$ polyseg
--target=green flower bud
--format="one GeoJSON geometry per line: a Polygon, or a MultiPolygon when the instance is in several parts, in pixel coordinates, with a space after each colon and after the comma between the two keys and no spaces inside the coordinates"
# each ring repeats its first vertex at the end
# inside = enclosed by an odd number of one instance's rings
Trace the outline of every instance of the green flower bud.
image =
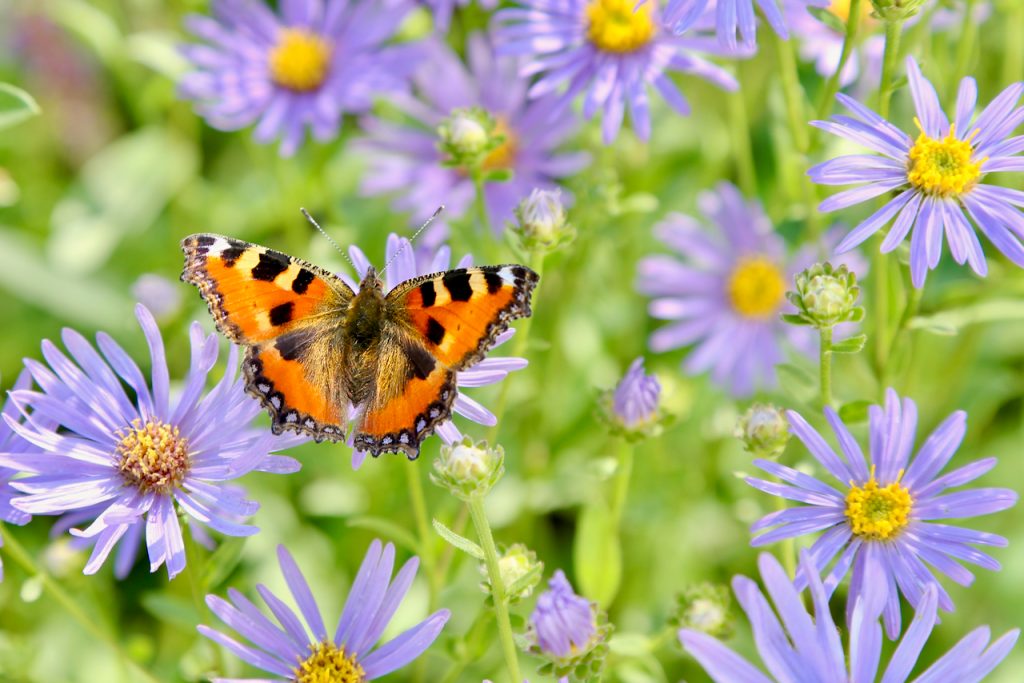
{"type": "Polygon", "coordinates": [[[449,489],[458,498],[467,500],[475,496],[483,496],[490,490],[504,472],[503,461],[503,449],[499,446],[489,448],[486,441],[474,442],[466,436],[461,442],[442,446],[439,457],[434,461],[434,472],[429,476],[436,485],[449,489]]]}
{"type": "Polygon", "coordinates": [[[798,274],[795,278],[796,291],[787,292],[786,297],[798,310],[798,314],[783,316],[788,321],[797,324],[811,325],[820,329],[829,329],[842,322],[859,321],[863,316],[863,309],[855,305],[861,291],[856,282],[856,275],[844,265],[834,268],[829,262],[814,265],[798,274]]]}
{"type": "Polygon", "coordinates": [[[870,0],[874,10],[874,14],[885,22],[904,21],[916,15],[926,0],[870,0]]]}
{"type": "Polygon", "coordinates": [[[561,190],[551,190],[533,189],[528,197],[524,198],[515,209],[516,223],[511,229],[519,238],[523,248],[532,251],[549,251],[571,242],[575,237],[575,229],[568,223],[565,209],[561,201],[561,190]]]}
{"type": "Polygon", "coordinates": [[[496,132],[496,120],[486,111],[478,107],[454,109],[451,115],[440,124],[437,130],[440,140],[440,147],[447,157],[445,164],[471,171],[478,170],[489,153],[503,142],[504,137],[496,132]]]}
{"type": "MultiPolygon", "coordinates": [[[[542,578],[543,562],[539,561],[535,552],[529,549],[524,544],[516,543],[509,547],[499,558],[498,564],[502,582],[505,588],[508,601],[514,603],[529,597],[542,578]]],[[[491,594],[491,586],[486,566],[482,562],[479,569],[484,577],[481,587],[485,593],[491,594]]]]}
{"type": "Polygon", "coordinates": [[[770,404],[755,403],[739,420],[734,435],[743,442],[746,450],[758,456],[772,458],[777,458],[783,451],[791,436],[788,421],[784,413],[776,407],[770,404]]]}
{"type": "Polygon", "coordinates": [[[717,638],[728,638],[733,631],[734,619],[730,609],[731,605],[730,591],[726,585],[703,583],[688,588],[676,597],[676,604],[670,617],[670,621],[675,629],[684,628],[699,631],[717,638]]]}

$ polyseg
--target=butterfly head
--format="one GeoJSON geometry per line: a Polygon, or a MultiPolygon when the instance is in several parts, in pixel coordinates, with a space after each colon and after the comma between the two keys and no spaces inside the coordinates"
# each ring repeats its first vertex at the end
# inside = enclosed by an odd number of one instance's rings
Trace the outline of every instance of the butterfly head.
{"type": "Polygon", "coordinates": [[[360,292],[372,289],[383,293],[384,285],[382,280],[378,277],[376,269],[372,266],[369,266],[366,271],[359,288],[360,292]]]}

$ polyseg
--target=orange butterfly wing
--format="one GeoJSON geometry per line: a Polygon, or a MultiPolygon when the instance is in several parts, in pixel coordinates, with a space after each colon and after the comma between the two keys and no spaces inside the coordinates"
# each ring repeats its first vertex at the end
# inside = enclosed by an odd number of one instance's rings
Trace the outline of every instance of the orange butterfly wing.
{"type": "Polygon", "coordinates": [[[383,335],[374,394],[366,405],[355,435],[355,446],[373,453],[400,450],[412,458],[418,454],[420,442],[449,416],[456,395],[454,372],[468,368],[480,360],[513,319],[531,315],[530,298],[538,280],[536,273],[520,264],[463,268],[415,278],[400,284],[387,295],[389,328],[383,335]]]}
{"type": "Polygon", "coordinates": [[[270,411],[274,434],[288,429],[312,435],[316,439],[343,439],[348,403],[341,380],[329,360],[332,344],[341,333],[344,312],[355,294],[341,279],[322,269],[279,252],[223,236],[197,233],[182,241],[186,259],[182,280],[196,285],[208,305],[219,330],[232,341],[249,347],[245,357],[246,389],[270,411]]]}

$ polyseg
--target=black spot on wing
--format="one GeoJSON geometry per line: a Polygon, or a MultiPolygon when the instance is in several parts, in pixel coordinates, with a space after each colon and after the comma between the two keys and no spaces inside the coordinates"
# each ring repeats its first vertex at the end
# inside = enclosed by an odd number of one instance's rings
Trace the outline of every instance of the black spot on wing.
{"type": "Polygon", "coordinates": [[[446,333],[444,326],[432,317],[429,317],[428,320],[426,334],[427,339],[436,345],[441,345],[446,333]]]}
{"type": "Polygon", "coordinates": [[[436,366],[436,362],[433,356],[429,351],[419,344],[410,342],[403,345],[403,350],[410,362],[411,376],[420,379],[425,379],[429,376],[436,366]]]}
{"type": "Polygon", "coordinates": [[[196,245],[202,247],[207,247],[212,246],[216,242],[216,238],[210,235],[199,235],[196,239],[196,245]]]}
{"type": "Polygon", "coordinates": [[[221,258],[225,267],[231,268],[247,249],[245,246],[233,246],[222,251],[220,255],[221,258]]]}
{"type": "Polygon", "coordinates": [[[527,279],[527,270],[525,267],[516,265],[511,268],[514,277],[518,280],[523,280],[527,279]]]}
{"type": "Polygon", "coordinates": [[[299,272],[294,279],[291,286],[293,291],[298,294],[304,294],[307,290],[309,285],[316,277],[312,272],[305,268],[301,268],[299,272]]]}
{"type": "Polygon", "coordinates": [[[472,296],[472,288],[470,282],[470,274],[464,269],[459,269],[447,272],[443,279],[443,283],[448,290],[452,300],[462,302],[469,301],[472,296]]]}
{"type": "Polygon", "coordinates": [[[436,301],[436,296],[435,281],[429,280],[422,283],[419,288],[420,290],[422,301],[422,305],[424,308],[433,306],[436,301]]]}
{"type": "Polygon", "coordinates": [[[289,301],[281,304],[270,309],[269,316],[270,321],[273,326],[281,326],[291,321],[293,316],[294,303],[289,301]]]}
{"type": "Polygon", "coordinates": [[[483,273],[489,294],[495,294],[503,287],[503,280],[497,273],[490,271],[486,271],[483,273]]]}
{"type": "Polygon", "coordinates": [[[275,342],[275,347],[278,351],[283,359],[287,361],[295,360],[301,357],[305,352],[308,345],[312,342],[315,335],[313,330],[305,330],[301,329],[281,335],[275,342]]]}
{"type": "Polygon", "coordinates": [[[251,272],[253,279],[271,282],[282,272],[289,267],[289,262],[288,258],[281,254],[270,252],[264,252],[259,255],[258,264],[252,268],[251,272]]]}

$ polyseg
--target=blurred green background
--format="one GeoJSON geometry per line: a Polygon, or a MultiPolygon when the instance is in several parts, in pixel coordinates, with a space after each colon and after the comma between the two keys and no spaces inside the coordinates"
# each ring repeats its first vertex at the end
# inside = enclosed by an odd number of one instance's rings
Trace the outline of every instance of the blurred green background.
{"type": "MultiPolygon", "coordinates": [[[[249,131],[227,134],[212,130],[175,96],[175,81],[186,66],[175,50],[185,12],[209,12],[204,2],[46,0],[0,4],[0,79],[33,94],[42,113],[0,133],[0,387],[9,388],[26,357],[38,358],[41,339],[58,339],[62,327],[111,333],[145,367],[149,356],[132,314],[140,276],[165,278],[169,309],[160,317],[173,378],[188,369],[186,326],[195,318],[210,330],[213,324],[194,289],[177,281],[183,260],[177,243],[190,232],[213,231],[264,244],[340,271],[348,266],[297,212],[306,206],[341,245],[357,244],[380,266],[387,233],[412,234],[410,219],[389,211],[390,197],[361,198],[356,191],[365,161],[346,144],[359,133],[352,119],[330,145],[306,144],[292,160],[251,141],[249,131]]],[[[527,348],[530,367],[513,375],[498,440],[505,448],[507,474],[486,502],[499,544],[525,542],[545,562],[545,576],[562,567],[577,588],[595,568],[581,559],[594,549],[578,534],[581,515],[608,499],[618,443],[595,416],[597,392],[613,386],[655,327],[633,285],[638,257],[665,250],[652,238],[652,226],[670,210],[693,212],[697,193],[737,174],[737,143],[748,135],[753,146],[758,196],[792,246],[800,241],[805,213],[800,178],[808,162],[793,156],[771,42],[765,39],[758,57],[731,66],[743,85],[740,95],[727,95],[691,78],[679,80],[695,111],[684,119],[655,104],[654,145],[624,132],[614,146],[602,147],[595,124],[586,126],[574,145],[591,151],[596,162],[567,184],[576,197],[571,219],[579,233],[574,245],[547,258],[527,348]],[[750,131],[737,127],[737,110],[749,119],[750,131]]],[[[731,431],[746,402],[736,403],[706,382],[680,373],[681,351],[647,359],[664,386],[665,408],[677,418],[661,437],[639,445],[624,519],[622,583],[608,610],[617,629],[606,679],[631,683],[707,679],[672,639],[660,640],[676,593],[694,583],[756,572],[747,527],[775,504],[734,476],[753,469],[731,431]]],[[[430,515],[454,525],[461,504],[426,480],[439,441],[429,439],[418,462],[387,455],[352,472],[348,447],[314,443],[294,450],[304,469],[292,476],[249,475],[243,482],[262,506],[254,519],[262,533],[243,542],[229,541],[208,562],[212,593],[235,587],[251,597],[257,582],[284,589],[272,548],[284,541],[308,575],[328,621],[338,614],[352,576],[371,538],[396,541],[404,558],[418,535],[410,505],[409,477],[423,478],[430,515]]],[[[919,403],[920,438],[955,408],[969,411],[968,437],[950,467],[995,454],[1000,465],[976,485],[1024,485],[1024,322],[1024,276],[986,245],[992,272],[984,281],[947,262],[928,279],[920,326],[897,360],[893,385],[919,403]]],[[[138,565],[126,581],[114,581],[109,565],[94,577],[80,574],[86,557],[47,537],[50,520],[39,518],[15,533],[32,554],[127,651],[165,681],[195,681],[223,661],[232,675],[243,675],[242,665],[197,635],[195,624],[217,622],[196,613],[189,584],[138,565]]],[[[0,681],[131,681],[112,652],[79,628],[26,571],[5,555],[6,578],[0,586],[0,681]]],[[[975,586],[964,589],[945,581],[958,608],[938,625],[921,661],[928,664],[974,627],[989,623],[996,635],[1023,624],[1024,509],[966,523],[1010,538],[1010,546],[992,553],[1005,565],[1000,573],[981,572],[975,586]]],[[[388,678],[409,681],[421,665],[427,680],[441,680],[455,659],[466,662],[458,681],[504,680],[493,631],[468,646],[461,639],[484,608],[478,567],[458,553],[438,603],[453,610],[452,620],[424,661],[388,678]]],[[[1021,9],[1008,0],[981,29],[981,48],[970,62],[984,102],[1020,75],[1021,9]]],[[[959,31],[935,35],[911,28],[904,42],[932,74],[954,74],[959,31]]],[[[835,384],[839,400],[880,399],[880,387],[866,353],[838,361],[835,384]]],[[[815,417],[812,359],[795,358],[780,393],[762,396],[815,417]]],[[[501,240],[481,245],[468,220],[451,219],[455,257],[474,247],[478,262],[503,262],[514,256],[501,240]]],[[[388,633],[394,634],[426,613],[429,598],[421,576],[388,633]]],[[[1019,646],[990,680],[1006,683],[1023,680],[1024,652],[1019,646]]],[[[463,12],[450,40],[487,21],[481,10],[463,12]]],[[[910,129],[909,96],[898,92],[893,120],[910,129]]],[[[739,619],[735,646],[749,656],[753,651],[745,619],[739,619]]],[[[791,443],[782,462],[811,466],[803,447],[791,443]]],[[[822,80],[806,65],[803,82],[814,103],[822,80]]],[[[470,394],[493,409],[500,389],[490,386],[470,394]]],[[[422,13],[409,22],[410,36],[429,24],[422,13]]],[[[478,439],[487,429],[461,421],[458,426],[478,439]]],[[[842,589],[832,604],[838,622],[844,605],[842,589]]],[[[848,223],[866,215],[857,207],[844,216],[848,223]]],[[[513,609],[524,620],[533,601],[513,609]]],[[[432,553],[450,552],[435,536],[432,553]]],[[[952,75],[939,92],[955,91],[952,75]]],[[[535,670],[524,656],[524,676],[535,670]]]]}

